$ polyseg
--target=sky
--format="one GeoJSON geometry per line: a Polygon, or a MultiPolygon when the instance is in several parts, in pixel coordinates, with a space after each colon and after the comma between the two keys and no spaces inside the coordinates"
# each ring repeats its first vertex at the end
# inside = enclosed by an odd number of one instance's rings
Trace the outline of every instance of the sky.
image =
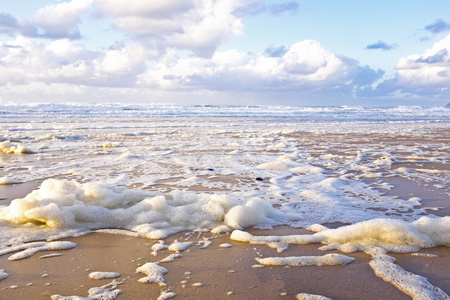
{"type": "Polygon", "coordinates": [[[6,1],[0,5],[0,103],[137,103],[261,105],[343,105],[374,106],[406,105],[443,106],[450,102],[450,0],[381,0],[373,1],[341,0],[166,0],[162,1],[142,0],[28,0],[6,1]]]}

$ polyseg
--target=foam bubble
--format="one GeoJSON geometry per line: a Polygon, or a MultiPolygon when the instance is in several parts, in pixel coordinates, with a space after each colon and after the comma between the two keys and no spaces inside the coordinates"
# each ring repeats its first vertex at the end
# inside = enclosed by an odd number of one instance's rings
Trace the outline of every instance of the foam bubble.
{"type": "Polygon", "coordinates": [[[138,280],[138,281],[142,283],[156,283],[163,287],[164,286],[166,286],[164,275],[168,273],[168,271],[166,268],[162,267],[155,263],[149,262],[141,266],[136,269],[136,273],[142,273],[148,276],[144,277],[143,277],[138,280]]]}
{"type": "Polygon", "coordinates": [[[70,242],[66,241],[54,241],[56,242],[31,243],[27,245],[23,245],[26,249],[19,252],[9,257],[8,260],[12,260],[10,261],[24,259],[29,257],[40,251],[60,250],[71,249],[77,246],[77,244],[75,243],[70,242]]]}
{"type": "Polygon", "coordinates": [[[238,230],[234,230],[229,238],[236,241],[247,242],[253,244],[262,244],[266,243],[277,242],[289,244],[293,244],[302,245],[306,244],[319,243],[323,241],[323,238],[315,235],[298,235],[276,236],[272,235],[264,236],[256,236],[244,231],[238,230]]]}
{"type": "Polygon", "coordinates": [[[325,230],[317,233],[315,235],[324,239],[329,244],[346,244],[365,243],[382,245],[392,250],[398,245],[401,252],[401,246],[408,246],[421,248],[425,248],[449,244],[449,240],[450,217],[437,218],[423,217],[412,223],[407,223],[401,220],[389,219],[375,219],[341,227],[336,229],[325,230]]]}
{"type": "Polygon", "coordinates": [[[259,258],[255,258],[260,264],[268,266],[328,266],[345,265],[350,263],[354,261],[354,258],[339,254],[327,254],[323,256],[308,256],[286,257],[275,257],[259,258]]]}
{"type": "Polygon", "coordinates": [[[0,177],[0,185],[5,185],[16,184],[23,183],[19,180],[11,177],[6,176],[2,177],[0,177]]]}
{"type": "Polygon", "coordinates": [[[35,152],[28,148],[24,146],[19,144],[15,144],[9,141],[3,141],[5,142],[0,142],[0,153],[9,154],[31,154],[35,153],[35,152]]]}
{"type": "Polygon", "coordinates": [[[332,299],[321,295],[310,294],[304,293],[300,293],[296,295],[296,299],[299,300],[330,300],[332,299]]]}
{"type": "Polygon", "coordinates": [[[159,261],[159,263],[165,263],[172,262],[176,259],[174,258],[178,258],[182,257],[182,255],[177,253],[176,254],[172,254],[159,261]]]}
{"type": "Polygon", "coordinates": [[[256,167],[260,169],[278,170],[284,170],[288,168],[288,166],[282,162],[278,161],[274,161],[276,162],[270,162],[261,164],[256,167]]]}
{"type": "Polygon", "coordinates": [[[157,299],[158,300],[165,300],[173,298],[177,296],[178,295],[174,292],[162,291],[160,295],[157,299]]]}
{"type": "Polygon", "coordinates": [[[86,299],[84,300],[106,299],[110,300],[117,299],[118,295],[122,293],[122,290],[118,289],[117,290],[117,286],[123,282],[114,281],[110,283],[100,287],[94,287],[89,289],[87,298],[78,296],[64,296],[57,294],[51,296],[51,300],[79,300],[86,299]]]}
{"type": "Polygon", "coordinates": [[[105,279],[113,279],[121,276],[121,274],[116,272],[104,272],[96,271],[90,273],[89,276],[90,279],[94,279],[98,280],[105,279]]]}
{"type": "Polygon", "coordinates": [[[185,250],[193,244],[193,242],[180,242],[177,240],[175,240],[168,248],[169,251],[178,252],[180,252],[185,250]]]}
{"type": "Polygon", "coordinates": [[[82,183],[66,180],[48,179],[42,183],[39,189],[32,192],[24,198],[13,200],[9,206],[0,208],[0,219],[17,224],[33,223],[38,225],[43,224],[51,228],[126,228],[155,239],[164,238],[173,233],[188,229],[205,228],[226,228],[220,226],[225,225],[229,228],[240,228],[260,224],[274,225],[273,217],[279,216],[268,201],[257,198],[252,199],[242,205],[225,195],[198,194],[191,192],[174,191],[166,195],[159,195],[143,190],[136,189],[132,190],[112,184],[103,182],[94,182],[82,183]]]}
{"type": "Polygon", "coordinates": [[[414,299],[448,299],[449,297],[446,293],[439,288],[430,284],[426,278],[422,276],[408,272],[399,266],[395,264],[389,259],[382,257],[376,257],[371,260],[369,264],[378,276],[398,287],[400,290],[409,295],[414,299]]]}

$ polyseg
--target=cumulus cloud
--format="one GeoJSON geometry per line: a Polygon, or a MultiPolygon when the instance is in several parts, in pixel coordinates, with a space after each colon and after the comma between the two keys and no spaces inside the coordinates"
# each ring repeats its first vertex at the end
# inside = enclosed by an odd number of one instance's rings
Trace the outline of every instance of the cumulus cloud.
{"type": "Polygon", "coordinates": [[[73,0],[69,2],[64,2],[54,5],[49,5],[38,10],[35,15],[34,20],[37,25],[44,30],[43,36],[50,38],[64,38],[77,39],[81,37],[78,27],[81,15],[93,2],[93,0],[73,0]]]}
{"type": "MultiPolygon", "coordinates": [[[[239,15],[249,10],[248,3],[236,0],[189,0],[183,1],[173,0],[149,2],[145,0],[137,0],[130,2],[126,2],[119,0],[94,0],[101,15],[111,17],[115,28],[125,32],[136,38],[143,39],[147,38],[153,42],[157,41],[165,47],[192,50],[197,56],[209,57],[213,54],[217,47],[230,37],[234,35],[239,35],[243,33],[243,25],[239,15]]],[[[264,1],[250,1],[257,4],[264,1]]]]}
{"type": "Polygon", "coordinates": [[[414,54],[400,58],[396,66],[397,71],[395,77],[387,80],[383,82],[378,86],[377,91],[386,95],[398,93],[420,96],[430,96],[443,95],[450,85],[450,35],[433,45],[433,47],[427,50],[422,54],[414,54]]]}
{"type": "Polygon", "coordinates": [[[0,33],[5,33],[11,35],[19,34],[24,36],[33,37],[38,37],[38,31],[36,27],[26,20],[18,20],[13,16],[4,13],[0,13],[0,33]]]}
{"type": "Polygon", "coordinates": [[[395,49],[397,46],[397,44],[392,44],[390,45],[380,40],[375,43],[370,44],[366,46],[366,49],[369,50],[374,50],[378,49],[385,50],[385,51],[395,49]]]}
{"type": "MultiPolygon", "coordinates": [[[[290,46],[270,46],[259,54],[243,52],[237,50],[217,51],[218,47],[232,36],[242,34],[244,29],[241,18],[246,14],[266,13],[277,14],[296,11],[298,7],[297,1],[281,1],[271,5],[263,0],[189,0],[183,1],[175,0],[157,1],[135,0],[127,2],[120,0],[72,0],[47,6],[37,11],[34,18],[34,24],[16,19],[8,14],[0,15],[0,31],[12,34],[12,40],[0,43],[0,85],[12,85],[27,84],[31,86],[49,85],[78,87],[85,90],[89,87],[122,88],[139,91],[185,93],[234,93],[264,95],[280,93],[295,95],[303,93],[327,95],[340,93],[349,98],[359,90],[365,89],[381,78],[384,72],[360,65],[357,61],[325,48],[317,41],[311,40],[300,41],[290,46]],[[88,50],[83,43],[79,26],[83,15],[95,6],[98,10],[98,14],[111,19],[114,28],[128,34],[126,41],[117,42],[109,48],[96,51],[88,50]],[[191,51],[194,55],[187,56],[185,50],[191,51]]],[[[446,52],[437,52],[427,57],[417,58],[416,64],[425,64],[446,59],[446,52]]],[[[117,89],[118,93],[126,89],[117,89]]]]}
{"type": "Polygon", "coordinates": [[[434,46],[421,55],[417,54],[410,55],[400,59],[396,66],[397,72],[397,84],[403,87],[413,88],[428,87],[436,87],[447,88],[450,84],[450,58],[449,54],[450,46],[450,34],[446,38],[434,44],[434,46]]]}
{"type": "Polygon", "coordinates": [[[177,50],[170,50],[161,58],[157,52],[151,53],[143,46],[138,44],[130,45],[119,43],[104,51],[87,51],[80,42],[67,39],[56,40],[49,43],[24,37],[18,37],[7,44],[0,42],[0,85],[39,82],[47,84],[72,84],[84,86],[144,88],[154,91],[194,91],[264,93],[319,91],[323,90],[346,91],[350,97],[353,90],[368,86],[380,78],[383,74],[366,66],[360,66],[357,61],[343,56],[325,48],[317,41],[307,40],[286,47],[274,48],[277,55],[255,54],[233,50],[222,52],[216,51],[210,59],[196,56],[186,57],[178,57],[177,50]]]}
{"type": "Polygon", "coordinates": [[[7,44],[0,43],[0,85],[13,84],[24,84],[34,82],[75,84],[89,86],[113,86],[117,87],[130,86],[135,86],[137,75],[145,71],[145,61],[150,58],[148,50],[138,45],[114,47],[104,52],[97,52],[86,50],[80,43],[67,39],[61,39],[46,43],[23,37],[18,37],[7,44]]]}
{"type": "Polygon", "coordinates": [[[324,48],[317,41],[306,40],[294,44],[286,50],[284,54],[276,56],[258,55],[247,53],[242,53],[235,50],[215,53],[211,59],[205,59],[200,57],[178,58],[174,53],[170,53],[153,68],[140,76],[140,85],[146,85],[157,86],[166,90],[195,89],[218,91],[224,90],[231,91],[273,92],[294,91],[304,91],[325,88],[343,88],[354,89],[355,85],[366,85],[372,83],[382,75],[374,71],[370,73],[370,68],[359,66],[358,62],[344,57],[324,48]]]}

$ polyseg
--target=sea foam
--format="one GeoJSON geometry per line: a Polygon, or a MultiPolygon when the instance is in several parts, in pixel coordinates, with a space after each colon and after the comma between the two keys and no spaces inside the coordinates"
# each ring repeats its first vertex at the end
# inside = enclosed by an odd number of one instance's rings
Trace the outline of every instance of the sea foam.
{"type": "Polygon", "coordinates": [[[32,192],[24,198],[13,200],[9,206],[0,208],[0,219],[15,224],[23,224],[30,223],[38,225],[42,224],[55,229],[82,228],[94,229],[105,228],[125,228],[146,235],[151,238],[163,238],[178,231],[201,228],[212,229],[218,226],[225,225],[232,229],[241,228],[261,224],[270,225],[274,223],[273,217],[279,216],[270,204],[264,200],[256,198],[242,204],[226,195],[201,194],[176,191],[163,195],[159,195],[143,190],[126,188],[102,182],[79,183],[72,180],[66,180],[48,179],[42,183],[39,189],[32,192]]]}

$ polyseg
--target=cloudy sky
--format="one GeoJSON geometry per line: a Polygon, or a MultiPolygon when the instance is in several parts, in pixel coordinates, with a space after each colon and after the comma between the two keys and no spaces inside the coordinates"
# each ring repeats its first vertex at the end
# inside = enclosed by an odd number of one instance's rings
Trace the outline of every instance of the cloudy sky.
{"type": "Polygon", "coordinates": [[[0,102],[115,102],[140,103],[323,105],[409,105],[442,106],[450,101],[450,0],[382,0],[372,1],[350,0],[150,0],[18,0],[4,2],[0,7],[0,102]]]}

